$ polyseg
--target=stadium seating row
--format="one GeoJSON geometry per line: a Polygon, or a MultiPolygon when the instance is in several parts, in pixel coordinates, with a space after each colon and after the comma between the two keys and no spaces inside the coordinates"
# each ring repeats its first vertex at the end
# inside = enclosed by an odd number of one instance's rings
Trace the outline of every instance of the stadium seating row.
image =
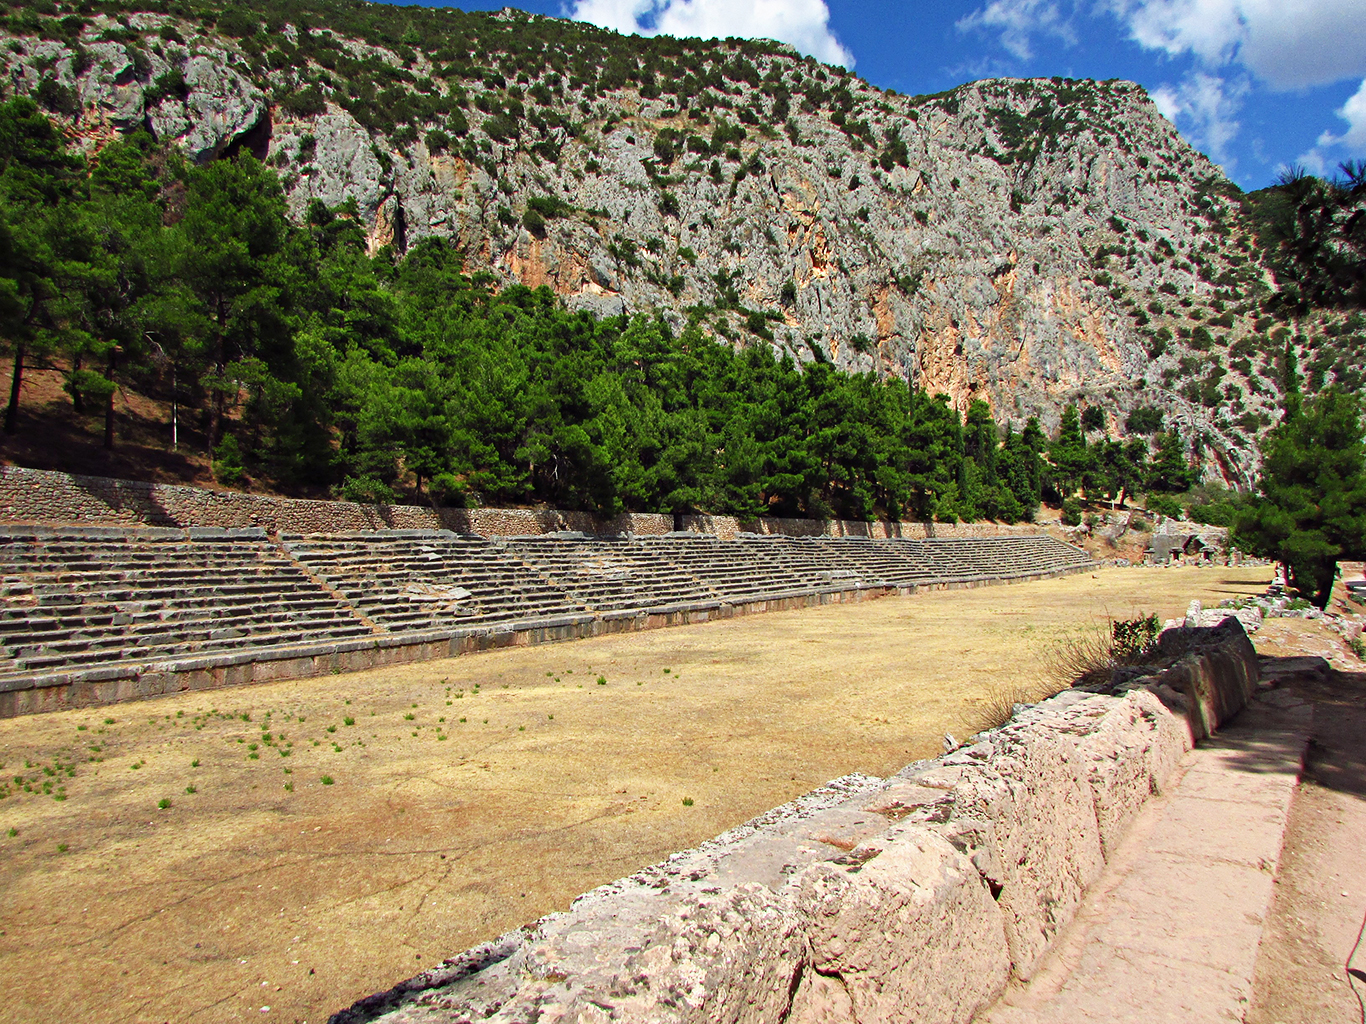
{"type": "Polygon", "coordinates": [[[1046,536],[918,541],[746,536],[730,541],[694,534],[606,539],[575,534],[489,539],[436,530],[269,536],[262,530],[0,526],[0,681],[109,666],[163,665],[216,652],[276,648],[370,636],[530,626],[579,618],[622,616],[775,600],[823,593],[1016,578],[1070,571],[1088,564],[1086,553],[1046,536]]]}

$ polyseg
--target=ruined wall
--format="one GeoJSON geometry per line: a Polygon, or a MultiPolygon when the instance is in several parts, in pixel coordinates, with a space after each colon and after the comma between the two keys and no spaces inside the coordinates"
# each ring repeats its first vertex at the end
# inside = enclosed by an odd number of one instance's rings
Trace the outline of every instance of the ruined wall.
{"type": "Polygon", "coordinates": [[[1231,619],[1216,628],[1169,630],[1161,643],[1172,664],[1159,673],[1098,694],[1072,689],[1015,715],[1007,724],[936,760],[912,764],[890,779],[847,776],[698,847],[580,897],[569,909],[461,954],[440,966],[332,1016],[332,1023],[446,1024],[463,1020],[565,1022],[741,1022],[760,1024],[913,1020],[921,1024],[965,1024],[995,1000],[1012,978],[1027,979],[1114,853],[1128,825],[1151,796],[1163,790],[1187,749],[1243,707],[1257,684],[1257,658],[1240,624],[1231,619]]]}
{"type": "MultiPolygon", "coordinates": [[[[444,529],[483,536],[527,536],[568,530],[607,536],[622,534],[662,535],[675,529],[673,516],[631,513],[604,520],[585,512],[527,509],[459,509],[398,505],[363,505],[348,502],[298,499],[79,475],[0,465],[0,522],[67,524],[71,523],[228,528],[259,527],[271,533],[335,533],[362,530],[401,529],[444,529]]],[[[1003,536],[1041,532],[1035,527],[991,524],[912,524],[775,519],[742,522],[732,516],[683,516],[682,528],[732,538],[741,531],[798,536],[939,537],[1003,536]]]]}

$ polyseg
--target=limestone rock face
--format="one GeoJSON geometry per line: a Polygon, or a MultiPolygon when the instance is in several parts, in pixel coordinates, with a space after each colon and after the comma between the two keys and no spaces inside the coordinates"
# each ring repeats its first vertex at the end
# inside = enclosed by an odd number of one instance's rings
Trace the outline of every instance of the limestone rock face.
{"type": "Polygon", "coordinates": [[[175,140],[192,160],[202,163],[222,154],[228,146],[258,128],[263,136],[258,144],[261,149],[266,145],[265,130],[269,125],[267,97],[244,76],[224,64],[223,55],[209,53],[192,57],[184,66],[183,75],[188,91],[183,102],[173,97],[163,100],[147,111],[148,124],[156,138],[175,140]]]}
{"type": "MultiPolygon", "coordinates": [[[[510,94],[477,77],[454,81],[426,55],[344,39],[346,54],[389,69],[398,88],[447,96],[469,127],[464,136],[357,120],[367,109],[327,86],[312,106],[284,102],[307,81],[333,82],[327,69],[311,64],[277,67],[236,40],[170,16],[137,13],[124,28],[103,14],[87,20],[79,63],[70,42],[24,36],[0,54],[15,92],[35,92],[47,76],[79,98],[69,126],[93,148],[141,126],[201,161],[244,147],[279,169],[296,216],[315,198],[333,206],[354,198],[373,247],[407,248],[430,236],[451,238],[474,270],[489,270],[499,282],[549,287],[571,306],[602,315],[658,311],[672,324],[742,344],[766,342],[800,362],[823,358],[846,370],[905,378],[964,407],[979,397],[1016,425],[1036,414],[1051,431],[1066,402],[1100,405],[1115,437],[1134,407],[1155,404],[1192,444],[1211,476],[1246,484],[1258,458],[1250,436],[1273,415],[1278,398],[1275,370],[1231,356],[1239,341],[1257,335],[1255,297],[1275,287],[1237,213],[1234,189],[1215,166],[1188,146],[1139,86],[1122,82],[987,79],[936,97],[904,97],[822,69],[819,79],[846,89],[865,134],[852,133],[844,114],[793,98],[790,113],[776,114],[771,88],[727,80],[708,111],[681,109],[672,95],[649,97],[632,84],[595,94],[546,74],[542,107],[519,85],[525,116],[511,137],[491,113],[510,94]],[[739,128],[746,137],[713,151],[707,140],[717,126],[739,128]],[[541,227],[523,220],[532,200],[558,204],[541,227]],[[662,132],[678,143],[667,162],[654,145],[662,132]],[[106,39],[110,32],[143,34],[138,46],[106,39]],[[905,145],[896,160],[878,151],[886,138],[905,145]]],[[[778,51],[756,58],[761,75],[811,76],[814,66],[778,51]]]]}

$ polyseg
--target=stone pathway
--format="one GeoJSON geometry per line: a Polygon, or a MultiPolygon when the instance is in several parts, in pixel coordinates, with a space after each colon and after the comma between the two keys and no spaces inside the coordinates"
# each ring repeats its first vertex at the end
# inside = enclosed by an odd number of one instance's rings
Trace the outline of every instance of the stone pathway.
{"type": "Polygon", "coordinates": [[[990,1024],[1069,1024],[1090,1021],[1195,1024],[1243,1020],[1252,997],[1259,942],[1272,900],[1282,841],[1312,723],[1312,707],[1287,689],[1267,692],[1218,737],[1187,755],[1175,786],[1144,810],[1074,921],[1029,982],[1011,989],[980,1021],[990,1024]]]}

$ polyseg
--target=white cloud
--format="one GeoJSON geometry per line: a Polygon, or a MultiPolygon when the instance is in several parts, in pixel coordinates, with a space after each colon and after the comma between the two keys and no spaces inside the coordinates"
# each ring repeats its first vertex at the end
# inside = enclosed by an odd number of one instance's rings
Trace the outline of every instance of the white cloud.
{"type": "Polygon", "coordinates": [[[729,37],[774,39],[792,45],[801,52],[828,63],[852,67],[855,58],[838,40],[829,27],[829,10],[824,0],[653,0],[575,0],[569,13],[571,17],[625,33],[648,35],[664,34],[680,37],[723,38],[729,37]]]}
{"type": "Polygon", "coordinates": [[[1055,36],[1070,46],[1076,42],[1076,36],[1069,19],[1063,16],[1055,0],[993,0],[987,6],[964,17],[955,24],[960,33],[974,30],[999,31],[1001,45],[1018,59],[1027,60],[1033,56],[1032,37],[1039,34],[1055,36]]]}
{"type": "Polygon", "coordinates": [[[1320,135],[1315,146],[1299,157],[1296,162],[1314,174],[1322,176],[1327,172],[1330,161],[1340,162],[1342,157],[1366,157],[1366,79],[1359,88],[1335,114],[1347,122],[1347,129],[1340,136],[1326,130],[1320,135]],[[1340,152],[1332,156],[1326,151],[1335,149],[1340,152]]]}
{"type": "Polygon", "coordinates": [[[992,0],[958,22],[959,30],[981,29],[999,31],[1001,45],[1020,60],[1030,58],[1035,37],[1053,35],[1070,44],[1075,42],[1073,23],[1079,14],[1110,14],[1119,20],[1134,41],[1147,49],[1161,51],[1173,57],[1190,55],[1211,71],[1237,65],[1276,89],[1299,89],[1366,75],[1366,0],[992,0]]]}
{"type": "Polygon", "coordinates": [[[1150,96],[1159,111],[1163,116],[1174,124],[1183,108],[1179,94],[1170,85],[1164,85],[1150,92],[1150,96]]]}
{"type": "Polygon", "coordinates": [[[1366,74],[1366,4],[1361,0],[1109,0],[1111,9],[1126,23],[1134,40],[1150,49],[1160,49],[1173,56],[1191,53],[1211,68],[1237,63],[1275,88],[1292,89],[1320,85],[1366,74]]]}
{"type": "Polygon", "coordinates": [[[1227,146],[1238,133],[1240,123],[1236,118],[1249,87],[1246,81],[1229,82],[1222,78],[1202,72],[1195,72],[1186,76],[1179,86],[1164,85],[1152,91],[1151,95],[1160,112],[1183,130],[1195,145],[1203,147],[1214,160],[1230,171],[1233,163],[1227,146]]]}
{"type": "Polygon", "coordinates": [[[1318,140],[1318,146],[1343,146],[1352,156],[1366,156],[1366,80],[1363,80],[1358,90],[1343,106],[1336,111],[1337,115],[1348,123],[1348,130],[1338,137],[1325,130],[1318,140]]]}

